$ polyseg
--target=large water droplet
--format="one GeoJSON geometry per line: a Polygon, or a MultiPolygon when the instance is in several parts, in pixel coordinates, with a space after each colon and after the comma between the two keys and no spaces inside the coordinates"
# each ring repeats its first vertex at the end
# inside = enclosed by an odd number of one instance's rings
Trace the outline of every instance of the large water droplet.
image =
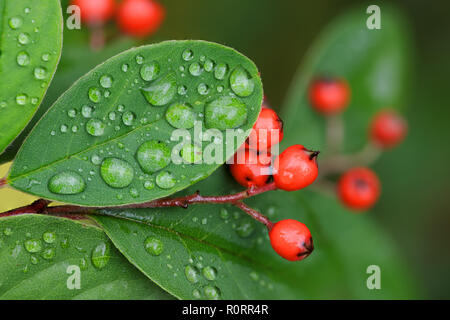
{"type": "Polygon", "coordinates": [[[200,83],[197,88],[198,93],[201,95],[207,95],[209,93],[209,89],[208,85],[204,83],[200,83]]]}
{"type": "Polygon", "coordinates": [[[42,244],[40,240],[36,239],[29,239],[24,242],[25,249],[29,252],[32,253],[40,252],[42,249],[42,244]]]}
{"type": "Polygon", "coordinates": [[[47,76],[47,72],[45,68],[41,67],[36,67],[34,70],[34,75],[36,79],[42,80],[46,78],[47,76]]]}
{"type": "Polygon", "coordinates": [[[92,107],[88,106],[84,105],[86,106],[83,106],[81,110],[82,116],[86,118],[90,118],[92,117],[93,109],[92,107]]]}
{"type": "Polygon", "coordinates": [[[19,52],[16,58],[16,60],[19,66],[26,66],[30,64],[30,57],[28,53],[24,51],[20,51],[22,52],[19,52]]]}
{"type": "Polygon", "coordinates": [[[25,45],[29,43],[30,41],[30,37],[28,33],[20,33],[17,38],[19,43],[23,45],[25,45]]]}
{"type": "Polygon", "coordinates": [[[194,54],[192,50],[188,49],[187,49],[183,51],[182,56],[183,60],[188,61],[192,60],[194,58],[194,54]]]}
{"type": "Polygon", "coordinates": [[[141,64],[144,62],[144,57],[140,55],[137,55],[136,58],[136,63],[140,65],[141,64]]]}
{"type": "Polygon", "coordinates": [[[231,88],[238,96],[245,97],[249,96],[253,93],[254,89],[254,80],[250,77],[249,73],[245,69],[241,67],[236,67],[238,68],[234,69],[230,76],[230,84],[231,88]]]}
{"type": "Polygon", "coordinates": [[[228,67],[226,63],[220,63],[215,67],[214,74],[215,78],[218,80],[223,80],[225,77],[227,73],[228,69],[228,67]]]}
{"type": "Polygon", "coordinates": [[[91,101],[95,103],[98,103],[100,101],[101,97],[101,91],[96,87],[90,87],[88,91],[88,96],[91,101]]]}
{"type": "Polygon", "coordinates": [[[185,95],[187,92],[187,87],[183,85],[182,85],[178,87],[178,94],[181,95],[185,95]]]}
{"type": "Polygon", "coordinates": [[[202,289],[204,289],[204,293],[207,299],[213,300],[217,300],[219,299],[221,294],[219,289],[217,287],[213,286],[206,286],[202,289]]]}
{"type": "Polygon", "coordinates": [[[204,64],[204,70],[207,72],[211,72],[214,68],[214,62],[212,60],[208,59],[207,59],[204,64]]]}
{"type": "Polygon", "coordinates": [[[226,96],[216,99],[206,105],[205,110],[205,120],[207,128],[216,128],[220,130],[231,129],[238,127],[242,125],[246,122],[247,118],[247,108],[245,104],[237,98],[226,96]]]}
{"type": "Polygon", "coordinates": [[[194,289],[192,293],[193,297],[197,299],[200,299],[201,298],[201,294],[199,290],[198,289],[194,289]]]}
{"type": "Polygon", "coordinates": [[[199,280],[199,273],[196,267],[195,267],[191,265],[187,265],[185,268],[185,275],[188,281],[193,284],[198,282],[199,280]]]}
{"type": "Polygon", "coordinates": [[[163,251],[163,243],[158,239],[154,237],[147,237],[144,242],[144,247],[147,252],[155,256],[159,256],[163,251]]]}
{"type": "Polygon", "coordinates": [[[186,104],[179,103],[175,103],[168,108],[165,115],[167,120],[173,127],[178,128],[190,129],[194,126],[195,118],[195,114],[192,108],[186,104]]]}
{"type": "Polygon", "coordinates": [[[129,186],[133,180],[134,176],[134,171],[132,166],[127,162],[123,160],[115,158],[107,158],[102,162],[100,170],[101,176],[105,182],[105,183],[114,188],[123,188],[129,186]]]}
{"type": "Polygon", "coordinates": [[[42,257],[47,260],[49,260],[53,259],[53,258],[56,254],[56,252],[54,248],[46,248],[42,253],[42,257]]]}
{"type": "Polygon", "coordinates": [[[199,63],[195,62],[189,66],[189,73],[194,76],[198,76],[202,73],[202,69],[199,63]]]}
{"type": "Polygon", "coordinates": [[[202,160],[202,148],[194,144],[185,143],[187,144],[184,144],[181,150],[181,156],[186,162],[191,163],[200,163],[202,160]]]}
{"type": "Polygon", "coordinates": [[[169,189],[174,187],[176,182],[176,180],[173,175],[170,172],[166,171],[162,171],[164,172],[159,173],[156,178],[156,183],[160,188],[165,189],[169,189]]]}
{"type": "Polygon", "coordinates": [[[9,26],[13,29],[17,29],[21,27],[23,23],[23,21],[21,17],[13,17],[9,19],[9,26]]]}
{"type": "Polygon", "coordinates": [[[160,72],[160,67],[158,63],[154,61],[152,62],[151,62],[142,66],[140,70],[140,74],[142,79],[146,81],[151,81],[157,78],[160,72]]]}
{"type": "Polygon", "coordinates": [[[210,281],[211,281],[215,280],[217,275],[217,270],[213,267],[209,266],[202,268],[202,273],[205,278],[210,281]]]}
{"type": "Polygon", "coordinates": [[[94,266],[98,269],[102,269],[108,264],[110,257],[110,251],[109,247],[106,243],[102,242],[93,249],[91,256],[91,260],[94,266]]]}
{"type": "Polygon", "coordinates": [[[56,239],[56,234],[53,232],[48,231],[43,234],[43,239],[46,243],[50,244],[54,242],[56,239]]]}
{"type": "Polygon", "coordinates": [[[20,94],[16,96],[16,103],[19,105],[23,105],[27,104],[28,100],[28,96],[25,94],[20,94]]]}
{"type": "Polygon", "coordinates": [[[245,238],[250,236],[253,233],[254,229],[254,225],[252,221],[247,218],[242,218],[235,230],[237,234],[241,237],[245,238]]]}
{"type": "Polygon", "coordinates": [[[65,172],[62,172],[55,175],[49,180],[48,187],[50,191],[56,194],[65,194],[67,195],[72,194],[76,194],[80,193],[84,190],[86,186],[85,182],[81,176],[77,173],[69,171],[65,172]]]}
{"type": "Polygon", "coordinates": [[[135,114],[134,113],[130,111],[127,111],[123,113],[122,117],[122,121],[124,125],[128,126],[132,126],[134,122],[135,118],[135,114]]]}
{"type": "Polygon", "coordinates": [[[166,167],[170,163],[171,159],[171,151],[168,145],[163,142],[155,140],[151,140],[153,141],[148,141],[142,144],[138,149],[136,156],[138,162],[145,173],[153,173],[162,169],[166,167]]]}
{"type": "Polygon", "coordinates": [[[113,80],[111,76],[107,75],[103,75],[100,79],[100,85],[104,88],[110,88],[112,86],[113,80]]]}
{"type": "Polygon", "coordinates": [[[86,129],[87,133],[93,136],[100,136],[104,134],[105,128],[106,127],[104,123],[101,120],[97,119],[90,119],[86,124],[86,129]]]}
{"type": "Polygon", "coordinates": [[[229,217],[230,216],[228,210],[224,208],[223,207],[220,211],[220,217],[225,220],[227,220],[229,217]]]}
{"type": "Polygon", "coordinates": [[[168,104],[173,98],[177,92],[177,86],[174,74],[168,74],[161,78],[152,84],[147,88],[141,90],[145,97],[147,101],[151,104],[155,106],[162,106],[168,104]]]}

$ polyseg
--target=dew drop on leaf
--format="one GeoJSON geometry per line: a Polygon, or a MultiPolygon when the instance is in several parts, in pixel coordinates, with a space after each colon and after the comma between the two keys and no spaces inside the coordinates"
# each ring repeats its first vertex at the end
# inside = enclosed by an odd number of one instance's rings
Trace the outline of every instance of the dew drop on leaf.
{"type": "Polygon", "coordinates": [[[163,142],[155,140],[151,140],[143,143],[138,149],[136,156],[138,162],[144,172],[150,174],[160,170],[166,167],[170,163],[171,159],[171,151],[168,145],[163,142]]]}
{"type": "Polygon", "coordinates": [[[182,56],[183,60],[188,61],[192,60],[194,58],[194,54],[192,50],[188,49],[187,49],[183,51],[182,56]]]}
{"type": "Polygon", "coordinates": [[[185,95],[187,92],[187,87],[183,85],[181,86],[179,86],[178,89],[178,94],[181,95],[185,95]]]}
{"type": "Polygon", "coordinates": [[[28,33],[20,33],[17,38],[19,43],[23,45],[25,45],[29,43],[30,41],[30,37],[28,33]]]}
{"type": "Polygon", "coordinates": [[[104,88],[110,88],[112,86],[113,80],[111,76],[107,75],[103,75],[100,79],[100,85],[104,88]]]}
{"type": "Polygon", "coordinates": [[[155,187],[155,183],[152,181],[146,180],[148,181],[145,181],[143,185],[146,190],[151,190],[155,187]]]}
{"type": "Polygon", "coordinates": [[[128,126],[132,126],[134,122],[135,118],[135,114],[134,113],[130,111],[127,111],[123,113],[122,117],[122,121],[124,125],[128,126]]]}
{"type": "Polygon", "coordinates": [[[177,92],[177,86],[176,81],[174,75],[170,73],[153,83],[147,88],[141,89],[141,91],[146,99],[149,103],[155,106],[162,106],[167,104],[172,101],[173,98],[177,92]]]}
{"type": "Polygon", "coordinates": [[[20,94],[16,96],[16,103],[19,105],[23,105],[27,104],[28,100],[28,96],[25,94],[20,94]]]}
{"type": "Polygon", "coordinates": [[[239,96],[244,97],[250,96],[254,90],[254,80],[250,78],[249,73],[245,69],[241,67],[236,67],[238,68],[234,69],[230,76],[230,85],[233,92],[239,96]]]}
{"type": "Polygon", "coordinates": [[[109,246],[105,243],[103,242],[99,244],[92,250],[91,259],[91,260],[94,266],[98,269],[103,269],[108,264],[110,257],[110,252],[109,246]]]}
{"type": "Polygon", "coordinates": [[[32,253],[36,253],[41,251],[42,249],[42,244],[40,240],[36,239],[29,239],[24,242],[25,249],[29,252],[32,253]]]}
{"type": "Polygon", "coordinates": [[[176,180],[173,175],[173,174],[167,171],[162,171],[164,172],[160,172],[156,177],[156,183],[160,188],[165,189],[169,189],[174,187],[176,182],[176,180]]]}
{"type": "Polygon", "coordinates": [[[202,69],[199,63],[195,62],[189,66],[189,73],[194,76],[198,76],[202,73],[202,69]]]}
{"type": "Polygon", "coordinates": [[[165,115],[166,119],[173,127],[181,129],[181,128],[188,129],[192,128],[194,126],[195,118],[195,114],[192,108],[186,104],[179,103],[175,103],[168,108],[165,115]]]}
{"type": "Polygon", "coordinates": [[[57,194],[65,194],[65,195],[81,193],[86,188],[85,182],[81,176],[77,173],[69,171],[65,171],[67,172],[62,172],[55,175],[49,180],[48,187],[51,192],[57,194]]]}
{"type": "Polygon", "coordinates": [[[244,219],[241,219],[238,225],[235,230],[238,235],[243,238],[247,238],[248,237],[253,233],[254,229],[254,225],[252,221],[246,218],[242,218],[244,219]]]}
{"type": "Polygon", "coordinates": [[[140,74],[141,78],[145,81],[151,81],[157,78],[160,72],[160,67],[158,63],[154,61],[150,63],[148,63],[143,65],[140,70],[140,74]]]}
{"type": "Polygon", "coordinates": [[[49,244],[53,243],[56,239],[56,234],[54,232],[46,231],[48,232],[44,232],[43,237],[44,242],[45,242],[49,244]]]}
{"type": "Polygon", "coordinates": [[[204,83],[200,83],[197,88],[198,93],[201,95],[207,95],[209,93],[209,89],[208,85],[204,83]]]}
{"type": "Polygon", "coordinates": [[[152,255],[157,256],[159,256],[163,251],[163,243],[158,239],[154,237],[147,237],[144,242],[144,247],[146,251],[152,255]]]}
{"type": "Polygon", "coordinates": [[[188,143],[184,144],[181,150],[181,155],[182,159],[188,163],[200,163],[202,160],[202,149],[198,146],[194,144],[191,144],[188,143]]]}
{"type": "Polygon", "coordinates": [[[193,297],[197,299],[200,299],[201,298],[201,294],[199,290],[198,289],[194,289],[192,293],[193,297]]]}
{"type": "Polygon", "coordinates": [[[123,160],[115,158],[107,158],[102,162],[100,170],[101,176],[105,183],[114,188],[123,188],[129,186],[133,180],[134,176],[134,171],[132,166],[127,162],[123,160]]]}
{"type": "Polygon", "coordinates": [[[95,103],[98,103],[100,101],[101,97],[101,91],[96,87],[90,87],[88,91],[88,96],[91,101],[95,103]]]}
{"type": "Polygon", "coordinates": [[[75,118],[77,113],[78,112],[74,109],[70,109],[67,113],[70,118],[75,118]]]}
{"type": "Polygon", "coordinates": [[[228,67],[226,63],[220,63],[215,67],[214,74],[214,75],[217,80],[223,80],[225,77],[227,73],[228,69],[228,67]]]}
{"type": "Polygon", "coordinates": [[[88,106],[86,106],[86,105],[82,107],[81,112],[83,117],[86,118],[90,118],[92,117],[93,109],[92,107],[88,106]]]}
{"type": "Polygon", "coordinates": [[[202,268],[202,273],[205,278],[210,281],[212,281],[216,279],[217,271],[214,267],[209,266],[202,268]]]}
{"type": "Polygon", "coordinates": [[[208,59],[207,59],[204,64],[204,70],[207,72],[211,72],[213,70],[214,66],[214,62],[212,60],[208,59]]]}
{"type": "Polygon", "coordinates": [[[55,256],[56,252],[54,248],[46,248],[42,253],[42,257],[47,260],[50,260],[55,256]]]}
{"type": "Polygon", "coordinates": [[[217,287],[213,286],[205,286],[203,289],[205,295],[207,299],[213,300],[217,300],[219,299],[221,294],[219,289],[217,287]]]}
{"type": "Polygon", "coordinates": [[[100,120],[98,119],[90,119],[86,124],[86,132],[91,135],[94,136],[102,136],[104,133],[106,125],[100,120]]]}
{"type": "Polygon", "coordinates": [[[30,64],[30,58],[29,54],[26,51],[22,51],[17,54],[16,60],[19,66],[26,66],[30,64]]]}
{"type": "Polygon", "coordinates": [[[21,27],[23,23],[23,21],[21,17],[11,17],[8,22],[11,29],[17,29],[21,27]]]}
{"type": "Polygon", "coordinates": [[[186,265],[185,270],[185,274],[186,278],[189,282],[194,284],[198,282],[199,280],[199,274],[198,269],[194,266],[190,265],[186,265]]]}
{"type": "Polygon", "coordinates": [[[205,117],[206,127],[211,128],[215,128],[220,130],[231,129],[238,127],[242,125],[246,122],[247,118],[247,108],[245,104],[237,98],[225,96],[223,96],[208,103],[205,108],[205,117]]]}

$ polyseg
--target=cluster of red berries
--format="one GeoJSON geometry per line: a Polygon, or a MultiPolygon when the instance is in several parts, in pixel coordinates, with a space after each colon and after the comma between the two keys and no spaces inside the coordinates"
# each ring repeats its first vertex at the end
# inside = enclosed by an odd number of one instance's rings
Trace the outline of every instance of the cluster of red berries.
{"type": "MultiPolygon", "coordinates": [[[[337,191],[340,200],[348,207],[355,210],[366,210],[370,208],[375,204],[379,197],[381,188],[379,180],[376,174],[370,168],[361,167],[351,169],[343,174],[338,182],[337,191]]],[[[331,116],[341,113],[349,105],[351,93],[349,84],[343,79],[329,79],[319,79],[313,82],[310,88],[309,94],[311,105],[316,111],[325,116],[331,116]]],[[[383,149],[391,148],[399,144],[404,138],[407,132],[407,123],[399,114],[392,110],[383,110],[376,114],[371,123],[369,133],[370,141],[376,148],[383,149]]]]}
{"type": "Polygon", "coordinates": [[[149,36],[157,30],[161,24],[165,16],[165,10],[163,6],[154,0],[123,0],[118,3],[114,0],[72,0],[72,5],[76,5],[80,8],[82,21],[88,25],[102,25],[115,16],[118,25],[122,32],[129,35],[139,37],[149,36]]]}
{"type": "MultiPolygon", "coordinates": [[[[234,156],[234,163],[230,165],[230,171],[235,180],[245,188],[261,187],[273,181],[278,189],[289,191],[300,190],[313,183],[318,175],[317,157],[319,152],[309,150],[301,145],[290,146],[274,159],[271,154],[270,148],[278,144],[283,138],[283,124],[278,114],[264,103],[258,118],[247,140],[234,156]]],[[[310,231],[303,223],[289,218],[278,222],[269,228],[269,235],[272,247],[282,257],[291,261],[297,261],[306,258],[313,250],[313,243],[310,231]]]]}

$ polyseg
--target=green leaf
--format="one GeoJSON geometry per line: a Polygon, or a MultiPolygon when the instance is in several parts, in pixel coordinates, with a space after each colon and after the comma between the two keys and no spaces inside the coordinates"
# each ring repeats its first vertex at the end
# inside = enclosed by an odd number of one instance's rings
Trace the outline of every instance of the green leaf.
{"type": "MultiPolygon", "coordinates": [[[[139,269],[151,279],[170,293],[182,299],[210,298],[211,288],[215,288],[221,299],[277,299],[382,298],[406,298],[410,296],[409,277],[390,239],[368,217],[354,215],[343,209],[334,199],[308,192],[291,193],[277,190],[246,201],[275,221],[288,218],[297,219],[307,224],[313,234],[315,250],[306,260],[299,262],[289,262],[276,255],[271,248],[265,227],[255,222],[237,209],[228,205],[194,205],[186,209],[176,208],[120,210],[102,210],[103,216],[95,217],[118,249],[139,269]],[[380,266],[382,271],[382,290],[369,291],[366,286],[366,268],[372,264],[380,266]],[[203,275],[203,268],[212,267],[216,272],[216,279],[210,280],[203,275]],[[194,284],[191,279],[198,279],[194,284]]],[[[236,188],[225,169],[220,169],[214,175],[182,193],[189,193],[199,189],[201,193],[214,195],[230,193],[236,188]]]]}
{"type": "Polygon", "coordinates": [[[307,54],[293,81],[282,109],[282,114],[285,125],[285,135],[284,144],[289,145],[301,142],[312,148],[323,150],[325,139],[325,120],[323,116],[313,111],[309,103],[308,92],[309,85],[315,77],[326,76],[345,78],[349,82],[352,94],[350,105],[343,115],[345,128],[345,135],[344,150],[353,151],[363,148],[367,140],[367,130],[370,120],[377,110],[384,108],[399,108],[403,107],[409,75],[410,51],[409,34],[403,18],[398,12],[387,5],[383,4],[382,9],[382,28],[378,30],[370,30],[366,27],[365,23],[368,16],[365,12],[365,7],[359,7],[338,17],[328,25],[307,54]]]}
{"type": "Polygon", "coordinates": [[[0,271],[2,275],[0,279],[0,299],[170,299],[171,297],[146,278],[127,262],[123,257],[114,247],[102,231],[96,227],[86,225],[71,220],[40,215],[24,215],[0,219],[0,271]],[[80,272],[80,289],[74,288],[77,267],[80,272]]]}
{"type": "Polygon", "coordinates": [[[62,31],[63,25],[60,0],[52,0],[41,2],[26,0],[17,0],[13,1],[2,1],[0,5],[0,79],[0,129],[0,154],[8,146],[23,129],[32,118],[43,98],[56,70],[62,49],[62,31]]]}
{"type": "MultiPolygon", "coordinates": [[[[62,95],[31,132],[17,156],[8,178],[9,184],[20,190],[54,200],[89,206],[107,206],[143,202],[167,196],[188,186],[208,176],[230,157],[246,138],[259,113],[262,97],[262,87],[256,67],[251,61],[234,50],[217,44],[200,41],[169,41],[160,44],[131,49],[110,59],[84,76],[62,95]],[[242,132],[233,148],[226,138],[215,139],[213,135],[225,132],[215,130],[202,145],[204,155],[214,146],[223,151],[211,165],[205,155],[203,163],[167,163],[159,152],[167,148],[175,153],[174,147],[181,145],[180,137],[170,138],[175,130],[174,125],[186,127],[192,115],[200,126],[204,118],[207,129],[219,125],[221,129],[238,127],[242,132]],[[237,93],[232,93],[230,73],[241,68],[246,69],[245,80],[237,93]],[[191,112],[185,117],[186,113],[167,112],[174,104],[179,110],[184,104],[191,112]],[[104,160],[114,157],[117,161],[104,160]],[[59,181],[59,185],[53,185],[53,181],[59,181]],[[61,187],[65,183],[69,188],[61,187]],[[72,182],[78,185],[70,186],[72,182]]],[[[196,126],[187,130],[193,141],[198,143],[198,130],[196,126]]],[[[184,159],[191,159],[188,147],[182,153],[184,159]]],[[[204,131],[202,137],[206,139],[208,131],[204,131]]]]}

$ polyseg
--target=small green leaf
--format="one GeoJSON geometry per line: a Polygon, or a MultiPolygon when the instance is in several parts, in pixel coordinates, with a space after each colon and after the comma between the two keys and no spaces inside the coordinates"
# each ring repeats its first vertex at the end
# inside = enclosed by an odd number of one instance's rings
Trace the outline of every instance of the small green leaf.
{"type": "Polygon", "coordinates": [[[313,110],[309,102],[308,89],[314,78],[323,76],[344,78],[349,82],[351,89],[351,102],[343,115],[345,127],[345,151],[354,151],[362,148],[367,141],[367,133],[370,120],[377,111],[383,108],[403,108],[409,75],[410,49],[408,32],[402,15],[387,5],[383,4],[382,15],[382,28],[378,30],[370,30],[366,28],[365,21],[368,16],[365,12],[365,8],[359,7],[338,17],[329,24],[313,45],[295,76],[282,109],[282,116],[285,126],[285,138],[283,142],[286,146],[301,142],[314,149],[324,150],[325,134],[325,124],[324,117],[313,110]]]}
{"type": "Polygon", "coordinates": [[[169,41],[160,44],[131,49],[108,60],[83,77],[64,93],[31,132],[17,156],[8,178],[9,184],[16,188],[45,198],[82,205],[95,206],[108,206],[143,202],[171,195],[208,176],[229,158],[243,142],[258,116],[262,98],[262,86],[255,65],[248,59],[234,50],[217,44],[200,41],[169,41]],[[246,97],[236,96],[230,86],[230,72],[234,70],[246,71],[245,77],[254,84],[246,97]],[[208,66],[207,60],[227,67],[220,81],[208,66]],[[185,145],[194,143],[202,152],[196,151],[195,161],[183,161],[194,159],[187,154],[185,145]],[[60,185],[54,188],[52,183],[60,175],[73,177],[67,180],[67,187],[60,185]],[[229,143],[226,129],[239,129],[234,143],[229,143]],[[200,66],[199,74],[190,72],[189,66],[195,63],[200,66]],[[183,54],[187,49],[192,53],[190,60],[183,59],[183,54]],[[208,87],[207,94],[198,88],[208,87]],[[78,175],[82,180],[73,178],[74,174],[78,175]],[[183,136],[174,134],[182,130],[183,136]],[[197,125],[192,127],[193,118],[197,125]],[[203,161],[198,161],[203,154],[203,161]]]}
{"type": "Polygon", "coordinates": [[[139,271],[132,267],[114,247],[102,231],[96,227],[85,225],[71,220],[40,215],[25,215],[0,219],[0,280],[0,299],[170,299],[171,297],[142,275],[139,271]],[[77,278],[79,274],[79,289],[77,289],[77,278]]]}
{"type": "MultiPolygon", "coordinates": [[[[334,200],[312,192],[291,192],[278,191],[261,195],[246,201],[274,221],[290,218],[300,220],[309,227],[313,236],[315,249],[311,256],[300,262],[289,262],[281,258],[272,250],[265,227],[231,205],[193,205],[187,209],[177,208],[123,210],[105,210],[101,212],[111,217],[98,216],[94,218],[104,227],[108,236],[129,261],[160,286],[172,294],[183,299],[263,299],[404,298],[411,297],[411,285],[407,271],[390,239],[369,217],[351,214],[334,200]],[[383,277],[382,290],[369,290],[366,285],[367,275],[366,270],[369,265],[381,266],[383,277]]],[[[203,194],[217,195],[229,193],[237,188],[225,169],[220,169],[209,178],[182,192],[187,195],[198,189],[203,194]]]]}
{"type": "Polygon", "coordinates": [[[40,2],[25,0],[15,0],[13,1],[1,1],[0,6],[0,127],[0,154],[8,146],[23,129],[32,118],[43,98],[56,70],[62,49],[62,30],[63,24],[60,0],[51,0],[40,2]]]}

